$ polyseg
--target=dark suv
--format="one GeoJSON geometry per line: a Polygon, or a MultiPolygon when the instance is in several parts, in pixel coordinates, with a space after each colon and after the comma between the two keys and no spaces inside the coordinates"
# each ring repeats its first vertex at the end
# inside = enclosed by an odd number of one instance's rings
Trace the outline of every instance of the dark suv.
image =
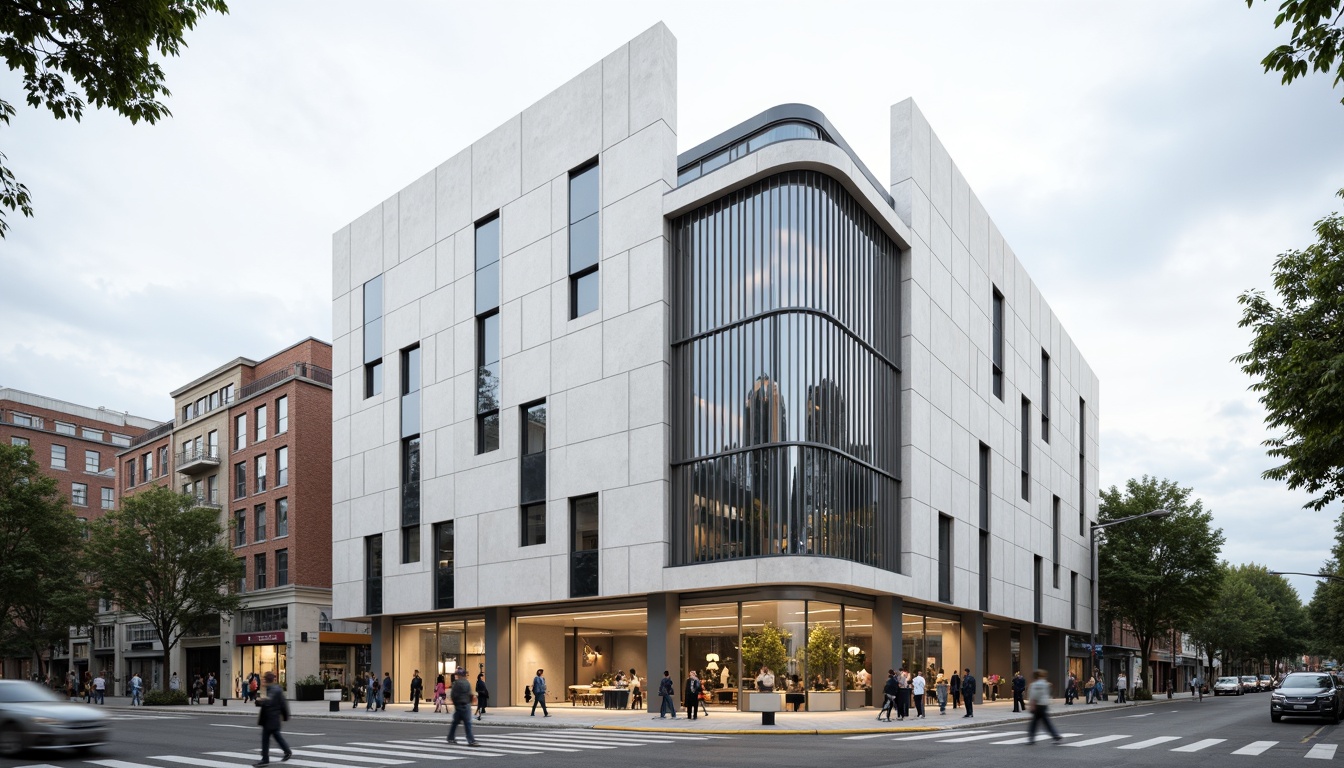
{"type": "Polygon", "coordinates": [[[1283,716],[1295,717],[1299,716],[1324,718],[1335,724],[1339,723],[1344,712],[1344,681],[1332,673],[1299,673],[1288,674],[1277,689],[1271,691],[1271,720],[1278,723],[1283,716]]]}

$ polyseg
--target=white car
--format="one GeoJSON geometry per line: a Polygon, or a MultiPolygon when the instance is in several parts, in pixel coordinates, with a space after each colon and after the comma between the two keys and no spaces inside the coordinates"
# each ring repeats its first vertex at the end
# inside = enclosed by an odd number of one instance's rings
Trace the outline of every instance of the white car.
{"type": "Polygon", "coordinates": [[[73,703],[35,682],[18,680],[0,680],[0,756],[9,757],[29,749],[74,749],[87,750],[107,744],[110,720],[105,713],[89,705],[73,703]]]}
{"type": "Polygon", "coordinates": [[[1217,679],[1212,688],[1214,696],[1223,695],[1237,695],[1239,696],[1244,694],[1240,679],[1233,676],[1225,676],[1217,679]]]}

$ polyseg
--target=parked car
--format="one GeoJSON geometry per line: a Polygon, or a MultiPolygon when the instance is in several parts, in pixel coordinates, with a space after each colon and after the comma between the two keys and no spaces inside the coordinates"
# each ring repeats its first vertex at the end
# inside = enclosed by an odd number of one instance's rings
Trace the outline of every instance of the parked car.
{"type": "Polygon", "coordinates": [[[110,720],[105,713],[89,705],[71,702],[35,682],[19,680],[0,680],[0,756],[12,756],[28,749],[76,749],[87,750],[107,744],[110,720]]]}
{"type": "Polygon", "coordinates": [[[1257,677],[1253,675],[1245,675],[1240,677],[1240,682],[1244,691],[1253,693],[1260,690],[1257,677]]]}
{"type": "Polygon", "coordinates": [[[1275,680],[1269,675],[1262,674],[1258,676],[1258,679],[1260,690],[1265,691],[1272,691],[1276,686],[1275,680]]]}
{"type": "Polygon", "coordinates": [[[1318,717],[1327,719],[1331,723],[1339,723],[1344,711],[1344,681],[1330,673],[1292,673],[1286,676],[1279,688],[1271,693],[1270,713],[1272,722],[1279,722],[1282,717],[1318,717]]]}
{"type": "Polygon", "coordinates": [[[1231,676],[1224,676],[1217,679],[1213,685],[1212,689],[1214,696],[1225,695],[1243,695],[1244,692],[1239,679],[1231,676]]]}

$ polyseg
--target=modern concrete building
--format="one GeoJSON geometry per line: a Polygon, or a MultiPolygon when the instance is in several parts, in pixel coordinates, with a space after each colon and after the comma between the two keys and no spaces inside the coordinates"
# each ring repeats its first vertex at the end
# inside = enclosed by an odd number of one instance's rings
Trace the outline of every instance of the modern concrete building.
{"type": "Polygon", "coordinates": [[[1087,524],[1096,514],[1098,385],[1095,377],[913,101],[892,106],[890,182],[881,183],[820,111],[803,105],[777,106],[679,154],[676,39],[659,23],[335,233],[333,240],[333,594],[336,616],[372,623],[373,664],[403,685],[416,668],[431,675],[460,665],[488,672],[497,704],[516,703],[540,667],[555,699],[589,700],[616,672],[633,668],[647,681],[697,670],[712,681],[716,700],[733,705],[763,661],[788,680],[792,699],[814,711],[871,705],[867,674],[897,667],[998,674],[1044,665],[1058,680],[1089,621],[1087,524]]]}

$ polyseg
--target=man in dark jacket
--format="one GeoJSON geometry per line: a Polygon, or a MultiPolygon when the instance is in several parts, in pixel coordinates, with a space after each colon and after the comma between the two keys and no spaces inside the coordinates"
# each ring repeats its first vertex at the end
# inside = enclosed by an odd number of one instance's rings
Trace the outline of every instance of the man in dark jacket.
{"type": "Polygon", "coordinates": [[[385,676],[382,681],[381,688],[382,696],[378,707],[380,711],[385,710],[387,703],[392,699],[393,691],[393,683],[389,672],[385,672],[385,676]]]}
{"type": "Polygon", "coordinates": [[[954,709],[959,708],[961,696],[961,678],[954,669],[950,682],[950,690],[954,709]]]}
{"type": "Polygon", "coordinates": [[[1027,710],[1024,694],[1026,689],[1026,684],[1025,679],[1021,672],[1017,671],[1011,683],[1013,695],[1014,713],[1027,710]]]}
{"type": "Polygon", "coordinates": [[[423,691],[423,682],[418,669],[414,673],[410,686],[410,694],[413,704],[412,712],[418,712],[418,707],[423,691]]]}
{"type": "Polygon", "coordinates": [[[290,712],[282,688],[276,684],[276,677],[274,672],[269,671],[264,674],[265,698],[257,698],[257,705],[262,709],[257,720],[262,729],[261,760],[253,765],[262,766],[269,764],[269,746],[272,736],[283,751],[282,761],[288,761],[292,756],[292,751],[281,734],[281,722],[289,720],[290,712]]]}
{"type": "Polygon", "coordinates": [[[467,673],[464,668],[458,667],[455,672],[453,682],[449,692],[449,698],[453,705],[453,714],[449,732],[447,736],[447,743],[457,745],[455,736],[458,723],[463,722],[467,740],[469,746],[477,746],[478,742],[474,738],[471,722],[471,706],[474,697],[470,683],[466,679],[467,673]]]}
{"type": "Polygon", "coordinates": [[[976,692],[976,678],[971,674],[971,670],[968,668],[964,670],[961,682],[961,688],[962,696],[967,711],[963,718],[969,718],[973,717],[973,702],[976,692]]]}
{"type": "Polygon", "coordinates": [[[684,686],[683,699],[688,710],[688,717],[691,721],[697,719],[697,714],[700,694],[702,690],[701,682],[698,678],[698,674],[695,670],[691,670],[684,686]]]}
{"type": "Polygon", "coordinates": [[[661,700],[660,705],[660,719],[665,718],[670,710],[673,719],[677,718],[675,705],[673,702],[673,698],[675,687],[670,675],[670,671],[665,670],[663,678],[660,683],[658,691],[661,700]]]}
{"type": "Polygon", "coordinates": [[[894,669],[890,669],[888,678],[883,689],[884,697],[884,701],[878,717],[879,721],[883,719],[882,714],[885,713],[887,722],[891,722],[891,714],[899,692],[899,683],[894,669]]]}

